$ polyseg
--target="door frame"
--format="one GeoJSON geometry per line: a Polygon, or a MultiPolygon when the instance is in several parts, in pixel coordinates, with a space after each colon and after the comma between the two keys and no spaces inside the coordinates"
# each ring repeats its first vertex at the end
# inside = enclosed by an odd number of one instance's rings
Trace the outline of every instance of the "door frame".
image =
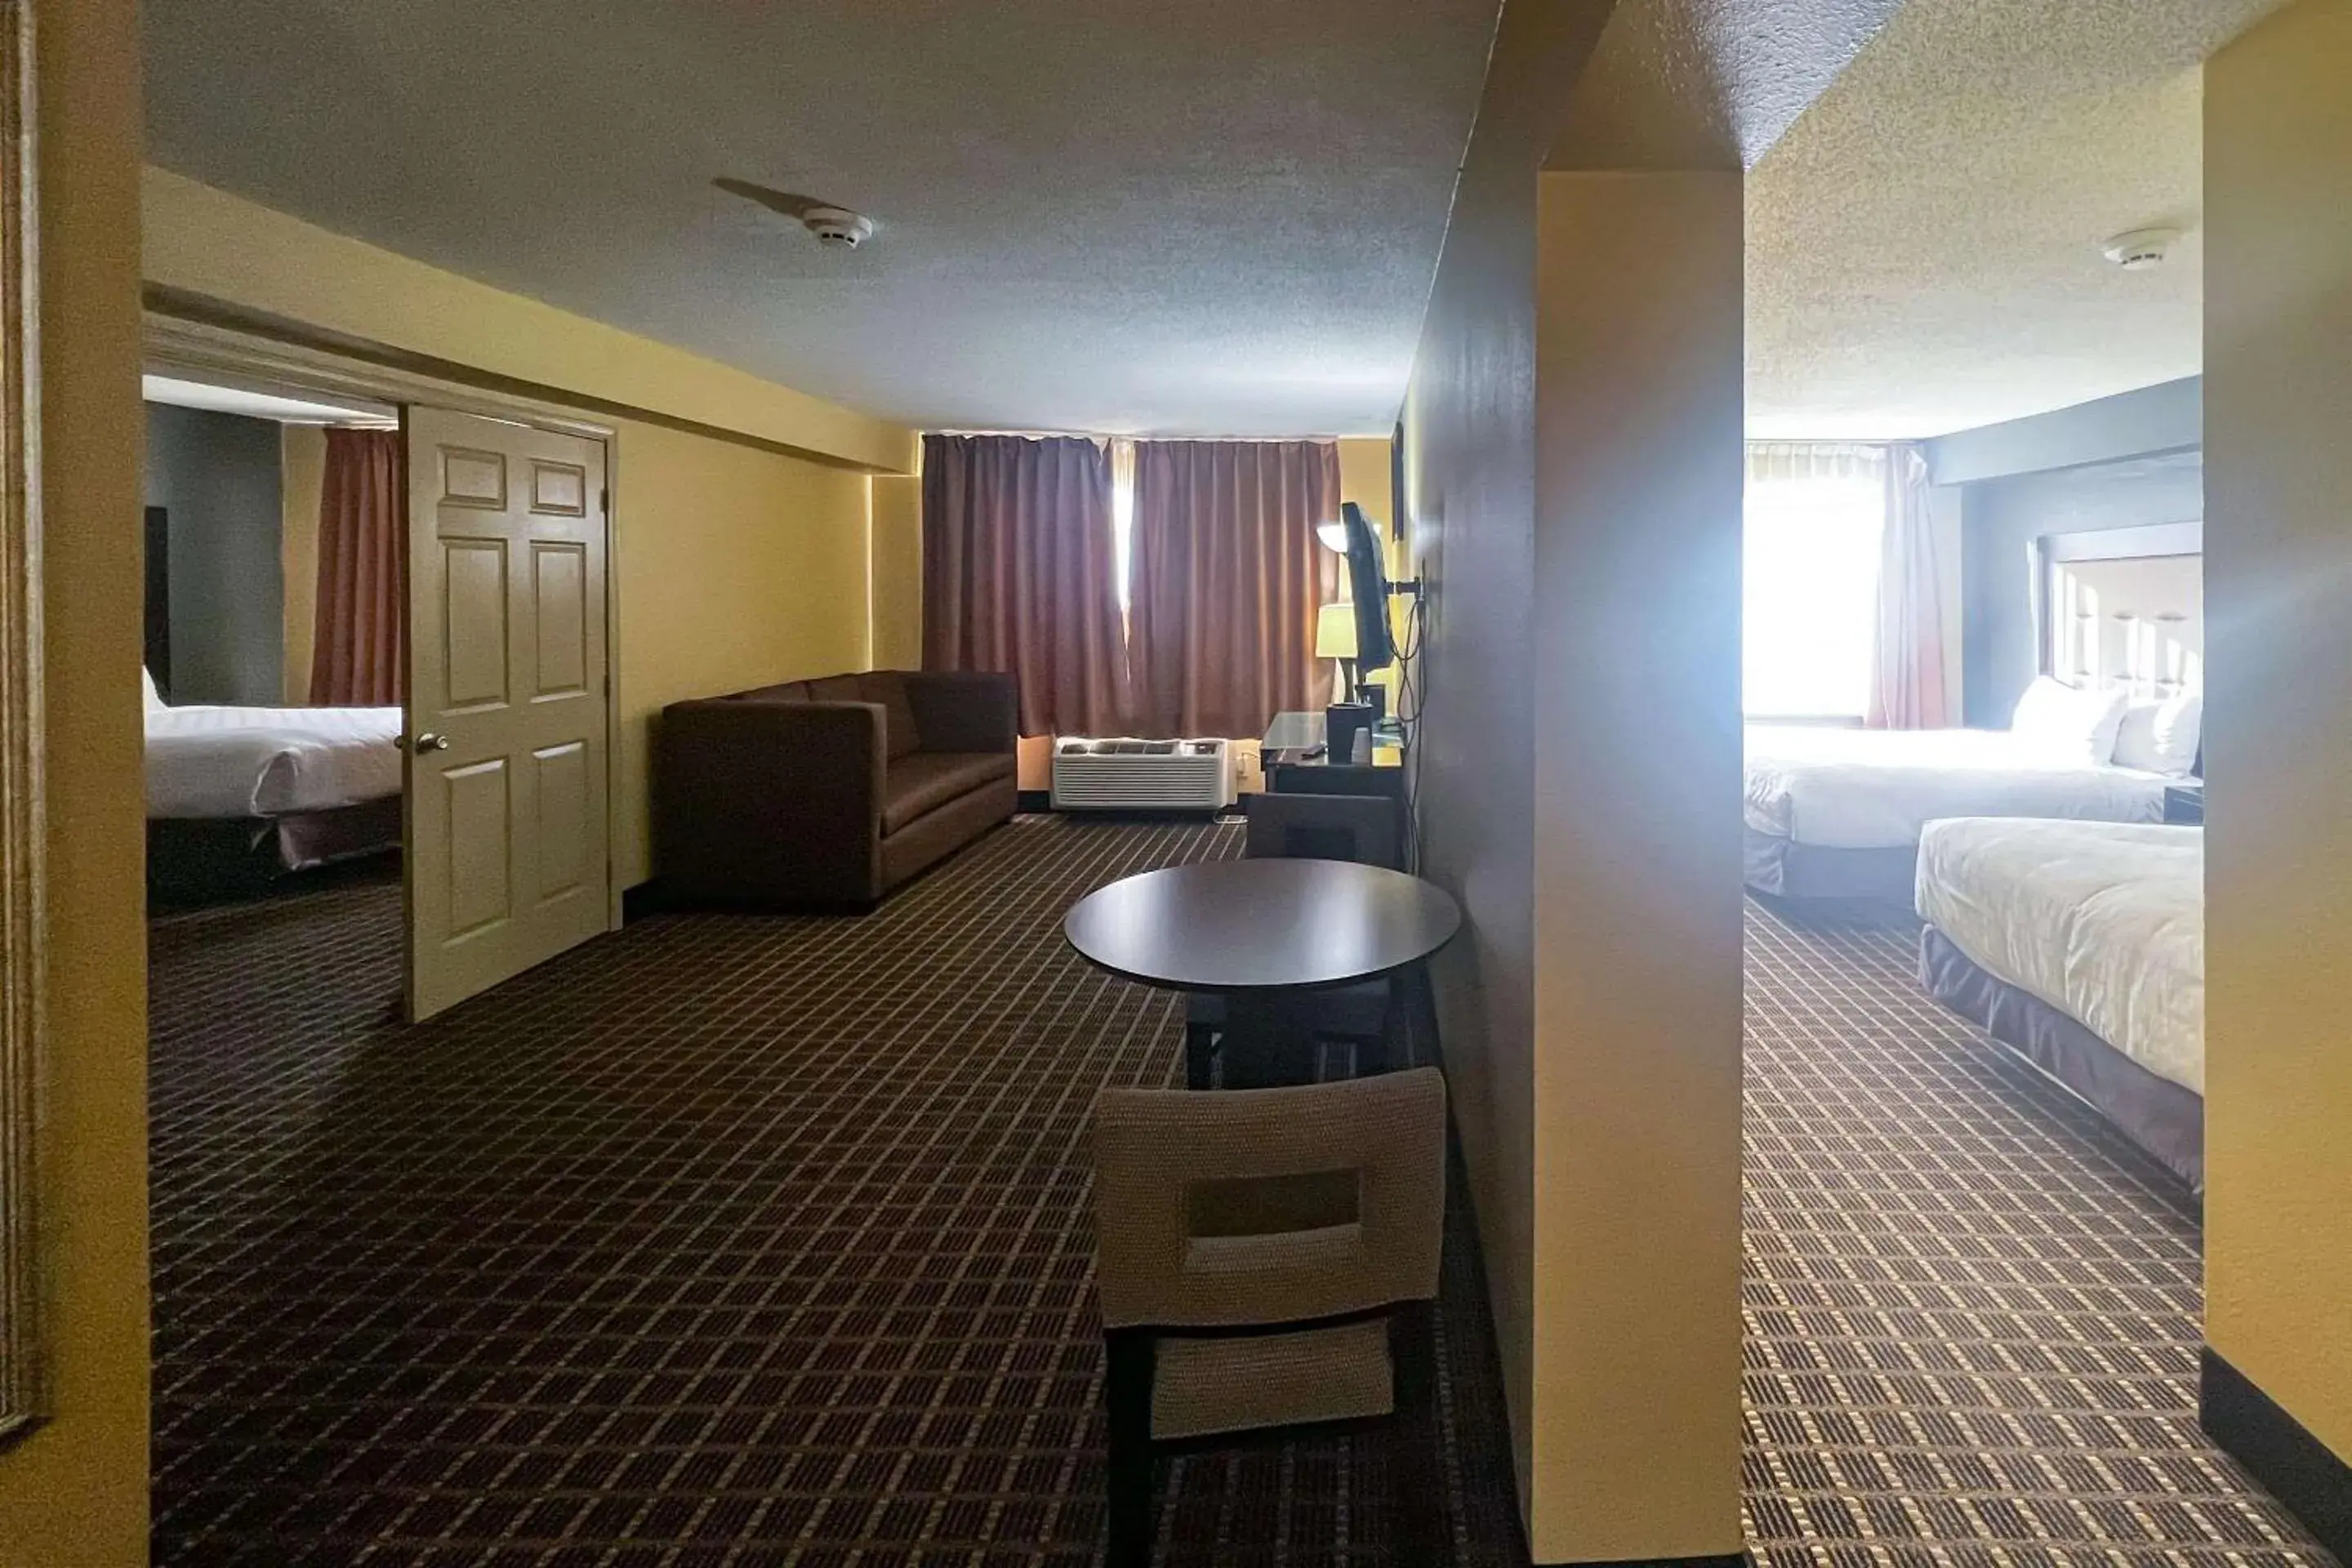
{"type": "Polygon", "coordinates": [[[524,394],[488,389],[375,361],[356,347],[350,351],[319,347],[160,313],[151,306],[143,315],[143,368],[150,374],[173,374],[257,390],[296,390],[399,405],[423,404],[602,442],[605,454],[604,523],[606,561],[605,625],[606,791],[606,931],[620,930],[625,917],[619,875],[624,842],[621,733],[618,512],[621,505],[622,434],[616,422],[588,416],[577,408],[524,394]]]}

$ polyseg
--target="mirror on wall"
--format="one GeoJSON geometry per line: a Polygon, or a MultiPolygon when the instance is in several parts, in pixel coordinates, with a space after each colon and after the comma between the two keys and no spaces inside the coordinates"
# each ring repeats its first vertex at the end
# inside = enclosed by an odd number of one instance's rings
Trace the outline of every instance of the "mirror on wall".
{"type": "Polygon", "coordinates": [[[44,1412],[36,1144],[43,1016],[43,919],[37,421],[33,417],[37,384],[35,246],[28,226],[34,208],[32,0],[0,0],[0,452],[5,452],[5,474],[0,474],[0,1443],[31,1427],[44,1412]]]}

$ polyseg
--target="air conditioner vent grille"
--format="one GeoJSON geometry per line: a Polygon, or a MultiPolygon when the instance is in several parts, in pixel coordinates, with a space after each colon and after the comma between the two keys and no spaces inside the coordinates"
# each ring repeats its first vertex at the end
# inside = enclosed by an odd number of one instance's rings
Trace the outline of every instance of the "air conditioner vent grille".
{"type": "Polygon", "coordinates": [[[1056,741],[1052,761],[1052,803],[1057,810],[1215,811],[1231,805],[1234,797],[1231,748],[1224,741],[1156,742],[1066,737],[1056,741]]]}

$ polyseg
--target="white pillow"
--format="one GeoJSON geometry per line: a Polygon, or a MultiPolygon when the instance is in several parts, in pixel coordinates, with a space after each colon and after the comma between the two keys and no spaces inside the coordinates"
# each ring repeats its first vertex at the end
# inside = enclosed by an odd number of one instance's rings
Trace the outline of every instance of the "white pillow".
{"type": "Polygon", "coordinates": [[[165,710],[167,705],[162,698],[152,672],[142,665],[142,676],[144,712],[152,713],[165,710]]]}
{"type": "Polygon", "coordinates": [[[2017,742],[2038,760],[2086,766],[2104,766],[2111,763],[2128,695],[2124,689],[2096,690],[2074,688],[2043,675],[2031,684],[2013,711],[2011,729],[2017,742]]]}
{"type": "Polygon", "coordinates": [[[2159,701],[2135,702],[2126,708],[2113,755],[2116,765],[2181,777],[2193,773],[2199,756],[2201,735],[2201,694],[2189,692],[2159,701]]]}

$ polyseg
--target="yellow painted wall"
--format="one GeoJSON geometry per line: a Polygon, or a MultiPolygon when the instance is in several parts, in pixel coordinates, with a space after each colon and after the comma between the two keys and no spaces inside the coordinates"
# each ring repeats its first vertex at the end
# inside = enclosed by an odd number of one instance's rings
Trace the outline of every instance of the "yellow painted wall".
{"type": "Polygon", "coordinates": [[[0,1455],[0,1563],[16,1568],[129,1568],[147,1561],[148,1364],[142,743],[136,691],[142,636],[140,600],[120,585],[139,582],[142,414],[140,401],[139,228],[140,63],[133,0],[78,0],[41,8],[38,50],[42,405],[47,595],[49,994],[42,1203],[54,1421],[0,1455]]]}
{"type": "Polygon", "coordinates": [[[2338,1456],[2352,1461],[2352,821],[2345,804],[2352,769],[2352,456],[2345,418],[2352,401],[2352,0],[2297,0],[2217,55],[2205,68],[2206,278],[2205,479],[2211,529],[2206,558],[2209,641],[2206,1328],[2210,1345],[2338,1456]]]}
{"type": "Polygon", "coordinates": [[[872,577],[873,665],[878,668],[920,668],[922,662],[922,557],[920,476],[877,475],[872,481],[872,577]]]}
{"type": "Polygon", "coordinates": [[[1545,173],[1538,181],[1532,672],[1534,905],[1534,1412],[1531,1537],[1538,1563],[1717,1556],[1739,1552],[1741,900],[1740,530],[1743,470],[1743,177],[1737,172],[1545,173]]]}
{"type": "Polygon", "coordinates": [[[666,702],[779,681],[864,668],[868,667],[866,477],[852,471],[654,426],[628,423],[620,429],[616,499],[622,775],[620,805],[628,836],[620,864],[622,885],[634,885],[649,876],[648,724],[666,702]]]}
{"type": "Polygon", "coordinates": [[[322,228],[152,166],[143,179],[146,278],[152,284],[566,394],[781,444],[822,458],[885,471],[908,471],[915,464],[915,437],[909,430],[643,337],[485,285],[322,228]]]}
{"type": "MultiPolygon", "coordinates": [[[[1342,500],[1357,503],[1380,531],[1386,547],[1385,568],[1392,580],[1408,574],[1404,568],[1410,547],[1392,534],[1394,503],[1391,467],[1391,441],[1381,438],[1348,437],[1338,440],[1342,500]]],[[[1400,671],[1395,666],[1373,675],[1372,681],[1388,689],[1387,703],[1390,712],[1399,711],[1397,691],[1400,671]]],[[[1402,642],[1409,608],[1404,599],[1391,600],[1391,617],[1392,634],[1402,642]]],[[[1344,597],[1351,594],[1344,570],[1339,576],[1339,594],[1344,597]]]]}
{"type": "Polygon", "coordinates": [[[1432,588],[1420,807],[1427,873],[1458,896],[1466,924],[1437,973],[1450,1087],[1482,1243],[1530,1548],[1539,1563],[1711,1556],[1738,1552],[1740,978],[1738,628],[1743,327],[1741,175],[1731,171],[1541,173],[1610,5],[1515,0],[1506,4],[1407,397],[1403,458],[1416,565],[1432,588]]]}
{"type": "Polygon", "coordinates": [[[322,427],[287,425],[281,427],[281,565],[284,624],[284,702],[294,707],[308,704],[314,645],[318,570],[318,535],[326,444],[322,427]]]}
{"type": "Polygon", "coordinates": [[[1342,500],[1356,502],[1377,524],[1385,527],[1393,521],[1390,461],[1391,443],[1387,438],[1348,437],[1338,440],[1342,500]]]}
{"type": "MultiPolygon", "coordinates": [[[[626,417],[616,420],[614,591],[618,605],[620,883],[632,887],[650,876],[649,723],[667,701],[870,667],[868,475],[841,463],[788,455],[746,440],[626,417]]],[[[911,434],[517,296],[499,292],[151,169],[144,179],[148,281],[196,289],[236,309],[425,352],[456,366],[531,380],[551,401],[617,399],[673,417],[697,417],[765,440],[784,440],[859,461],[911,462],[911,434]]],[[[314,584],[316,468],[323,467],[323,437],[289,437],[287,497],[310,496],[309,531],[289,528],[289,617],[296,616],[296,584],[314,584]]],[[[310,593],[301,593],[302,627],[288,626],[289,672],[309,669],[310,593]]]]}

